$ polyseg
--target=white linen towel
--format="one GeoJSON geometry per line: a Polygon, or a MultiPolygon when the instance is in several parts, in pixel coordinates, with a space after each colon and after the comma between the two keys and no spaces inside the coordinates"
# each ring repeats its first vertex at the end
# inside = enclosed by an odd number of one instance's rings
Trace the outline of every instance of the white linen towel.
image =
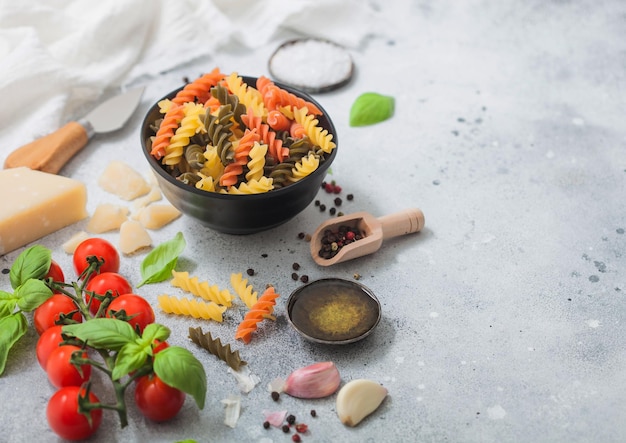
{"type": "Polygon", "coordinates": [[[283,29],[304,35],[326,38],[350,48],[358,47],[377,25],[376,14],[367,3],[355,0],[101,0],[96,2],[80,0],[30,0],[26,2],[0,0],[0,120],[0,163],[13,150],[20,146],[57,129],[69,120],[79,118],[78,111],[88,105],[95,105],[105,91],[126,85],[145,76],[153,76],[204,56],[209,56],[229,44],[235,43],[251,49],[267,44],[283,29]]]}

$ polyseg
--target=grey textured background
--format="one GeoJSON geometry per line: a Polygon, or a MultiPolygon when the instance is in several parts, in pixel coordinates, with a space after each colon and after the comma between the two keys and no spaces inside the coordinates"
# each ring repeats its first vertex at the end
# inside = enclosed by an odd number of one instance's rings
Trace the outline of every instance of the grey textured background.
{"type": "MultiPolygon", "coordinates": [[[[626,38],[626,3],[619,1],[472,1],[378,2],[385,37],[370,40],[360,51],[351,51],[358,71],[351,84],[336,92],[314,96],[330,114],[338,128],[339,152],[330,176],[356,198],[342,207],[343,212],[365,210],[377,216],[416,206],[426,214],[426,228],[419,234],[386,242],[376,254],[327,269],[315,266],[298,232],[310,232],[329,216],[312,205],[286,225],[257,235],[236,237],[215,233],[184,217],[152,235],[156,244],[182,230],[189,244],[178,268],[226,288],[230,273],[253,268],[258,272],[249,281],[258,288],[273,282],[281,296],[275,324],[268,322],[250,345],[234,344],[262,382],[250,393],[242,395],[242,415],[235,430],[224,426],[222,399],[239,391],[226,366],[185,339],[188,326],[200,326],[229,341],[243,312],[229,312],[223,324],[169,317],[157,311],[158,320],[173,329],[171,343],[188,347],[201,359],[210,377],[207,404],[200,412],[189,397],[181,414],[171,423],[155,425],[140,418],[132,409],[129,427],[120,431],[116,415],[107,414],[95,441],[174,441],[191,438],[201,441],[290,441],[279,429],[263,430],[262,410],[285,409],[306,420],[311,429],[302,441],[539,442],[617,442],[626,441],[626,330],[625,326],[626,176],[626,38]],[[291,264],[298,261],[309,278],[362,275],[361,281],[380,297],[384,316],[374,335],[359,343],[336,349],[304,342],[287,324],[284,311],[287,295],[301,284],[291,279],[291,264]],[[336,417],[334,398],[307,402],[283,396],[274,404],[266,390],[267,382],[298,367],[322,360],[335,361],[345,382],[357,377],[377,380],[390,390],[381,408],[354,429],[344,427],[336,417]],[[359,94],[368,90],[396,97],[395,117],[369,128],[348,127],[350,105],[359,94]],[[306,415],[313,407],[319,414],[314,420],[306,415]]],[[[88,183],[90,213],[99,202],[118,202],[97,187],[96,177],[110,159],[121,157],[146,174],[147,165],[139,149],[138,130],[143,114],[154,100],[180,85],[183,75],[192,78],[215,67],[248,75],[267,75],[267,60],[276,43],[257,52],[224,51],[164,75],[148,85],[141,108],[122,132],[98,138],[62,172],[88,183]]],[[[2,442],[57,441],[45,422],[45,406],[52,391],[33,354],[37,336],[32,330],[14,349],[0,383],[2,442]]],[[[59,246],[85,224],[80,223],[41,240],[68,270],[72,261],[59,246]]],[[[165,282],[137,290],[155,304],[158,293],[178,293],[165,282]]],[[[140,255],[124,259],[121,272],[138,283],[140,255]]],[[[0,258],[0,266],[8,269],[18,252],[0,258]]],[[[0,274],[0,289],[9,289],[8,277],[0,274]]],[[[332,198],[321,192],[318,198],[330,205],[332,198]]],[[[116,243],[117,233],[104,235],[116,243]]]]}

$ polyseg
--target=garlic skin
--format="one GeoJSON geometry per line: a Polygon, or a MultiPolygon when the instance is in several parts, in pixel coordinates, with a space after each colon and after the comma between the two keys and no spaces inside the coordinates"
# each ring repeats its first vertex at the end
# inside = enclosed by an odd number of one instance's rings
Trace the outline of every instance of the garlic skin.
{"type": "Polygon", "coordinates": [[[333,362],[319,362],[293,371],[288,377],[283,388],[284,392],[293,397],[308,399],[327,397],[335,393],[339,387],[341,381],[339,371],[333,362]]]}
{"type": "Polygon", "coordinates": [[[360,423],[363,419],[375,411],[382,403],[388,394],[388,390],[377,382],[366,379],[357,379],[349,382],[340,389],[336,401],[336,411],[341,422],[346,425],[353,427],[360,423]]]}

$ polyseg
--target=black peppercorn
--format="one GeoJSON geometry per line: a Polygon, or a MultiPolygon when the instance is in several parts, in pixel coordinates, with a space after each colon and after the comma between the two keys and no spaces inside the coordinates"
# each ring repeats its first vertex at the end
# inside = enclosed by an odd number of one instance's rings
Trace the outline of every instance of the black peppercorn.
{"type": "Polygon", "coordinates": [[[263,426],[265,429],[269,429],[270,425],[269,421],[265,421],[263,424],[263,426]]]}
{"type": "Polygon", "coordinates": [[[293,425],[295,423],[296,419],[297,418],[293,415],[291,414],[287,416],[286,421],[291,425],[293,425]]]}
{"type": "Polygon", "coordinates": [[[294,262],[292,266],[292,269],[297,271],[298,269],[299,271],[300,267],[299,263],[295,262],[294,262]]]}
{"type": "Polygon", "coordinates": [[[284,433],[289,433],[290,431],[290,427],[288,425],[284,425],[283,424],[282,429],[284,433]]]}
{"type": "Polygon", "coordinates": [[[313,409],[310,411],[310,415],[313,417],[316,417],[317,414],[315,409],[313,409]]]}
{"type": "Polygon", "coordinates": [[[277,401],[279,399],[280,395],[277,391],[272,391],[271,394],[272,399],[275,401],[277,401]]]}
{"type": "Polygon", "coordinates": [[[253,276],[254,274],[254,270],[252,268],[248,268],[246,272],[248,276],[253,276]]]}

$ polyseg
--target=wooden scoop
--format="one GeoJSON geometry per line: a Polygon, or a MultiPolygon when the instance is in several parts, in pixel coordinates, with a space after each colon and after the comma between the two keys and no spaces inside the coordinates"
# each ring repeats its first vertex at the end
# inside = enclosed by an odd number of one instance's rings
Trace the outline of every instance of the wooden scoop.
{"type": "Polygon", "coordinates": [[[412,208],[399,212],[377,218],[366,212],[359,212],[331,219],[321,224],[313,234],[310,243],[310,251],[315,262],[322,266],[328,266],[373,253],[381,247],[383,240],[420,231],[425,223],[424,213],[419,209],[412,208]],[[331,258],[324,258],[319,255],[325,230],[337,231],[341,225],[357,228],[363,234],[363,238],[341,247],[336,255],[331,258]]]}

